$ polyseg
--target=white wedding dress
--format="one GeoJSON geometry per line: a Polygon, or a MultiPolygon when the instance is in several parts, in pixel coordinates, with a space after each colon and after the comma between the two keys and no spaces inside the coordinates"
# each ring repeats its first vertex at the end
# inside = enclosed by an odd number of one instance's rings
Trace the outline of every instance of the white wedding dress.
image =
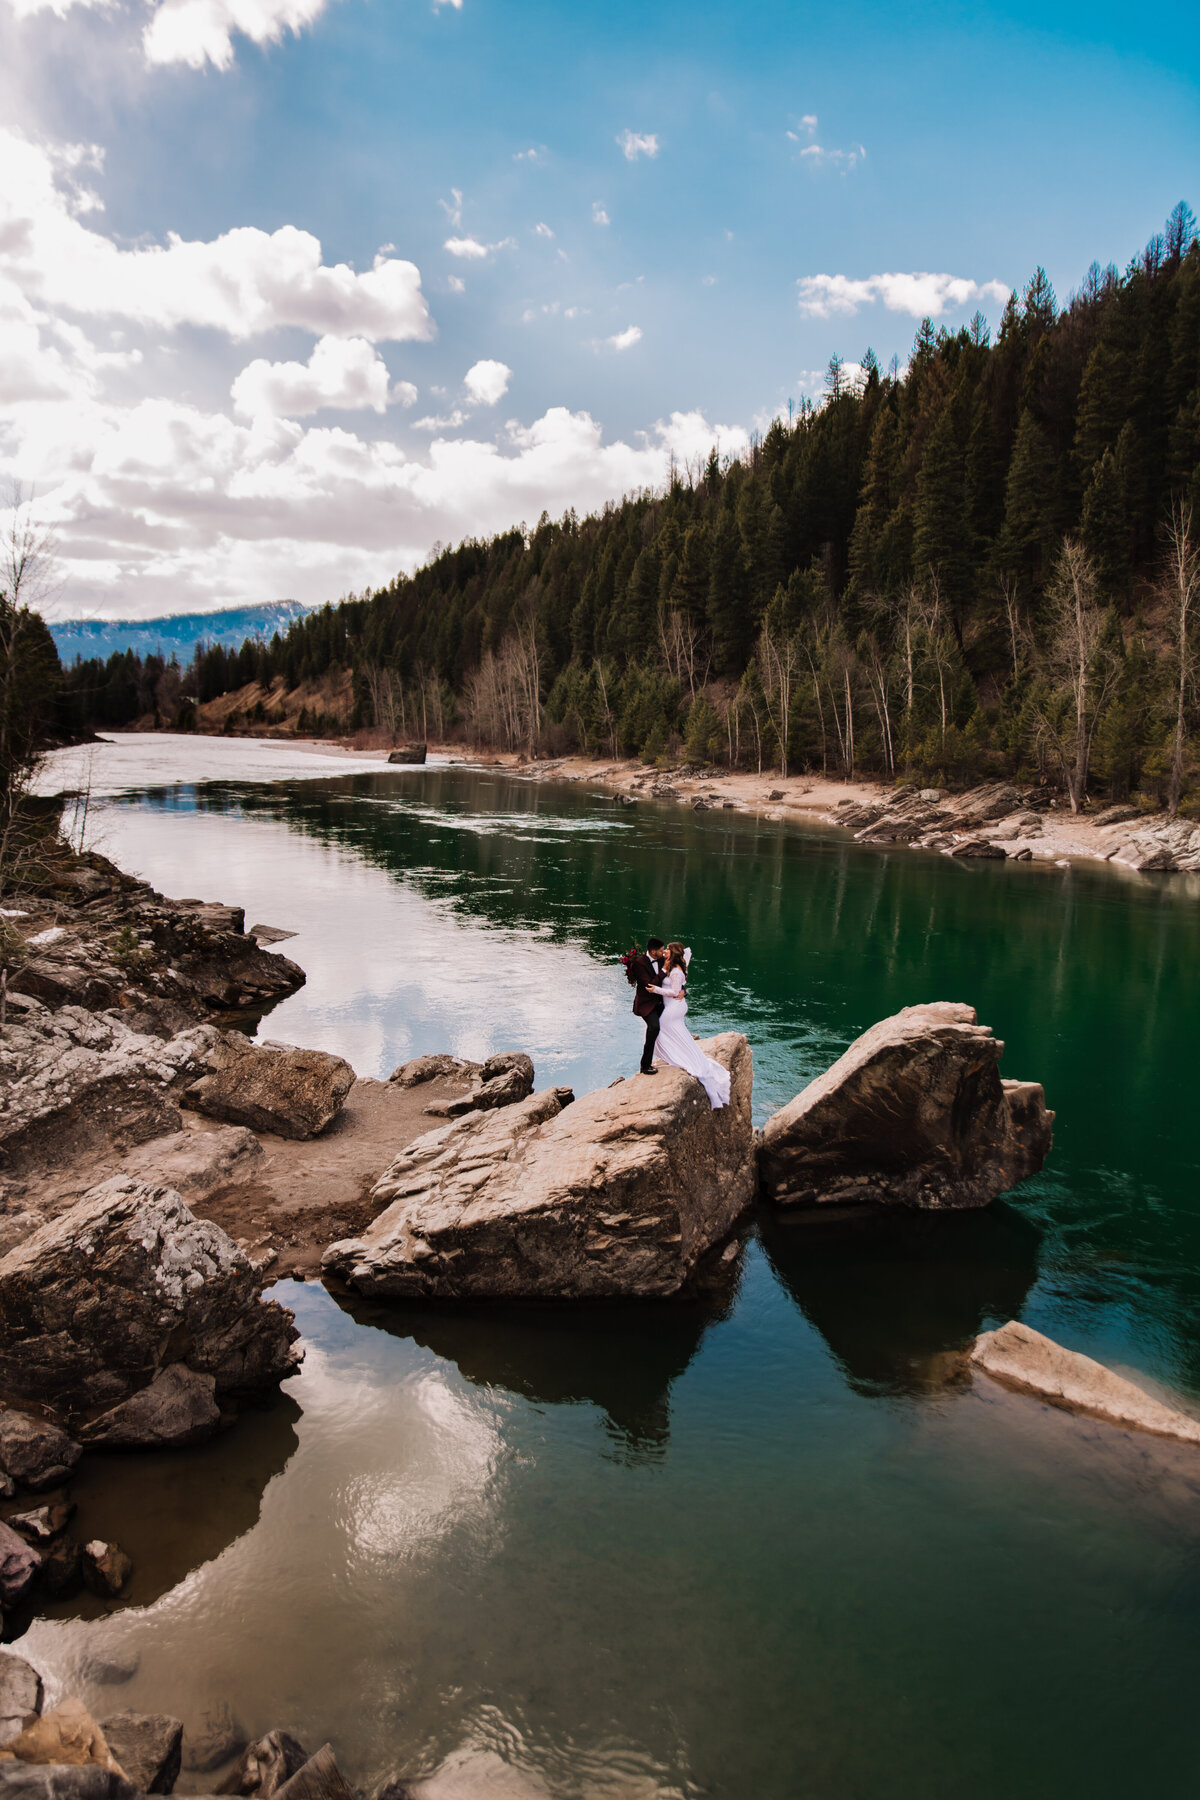
{"type": "Polygon", "coordinates": [[[675,968],[663,981],[659,988],[651,990],[662,994],[664,1002],[654,1056],[656,1062],[680,1068],[697,1077],[704,1086],[713,1111],[726,1106],[730,1103],[731,1079],[729,1072],[714,1060],[704,1055],[686,1025],[687,1001],[680,997],[686,978],[684,970],[675,968]]]}

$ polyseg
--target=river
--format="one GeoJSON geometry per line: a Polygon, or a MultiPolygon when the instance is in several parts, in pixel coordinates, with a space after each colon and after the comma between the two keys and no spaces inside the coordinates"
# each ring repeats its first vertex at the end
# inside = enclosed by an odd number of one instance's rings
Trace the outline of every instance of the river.
{"type": "Polygon", "coordinates": [[[982,1213],[853,1224],[758,1218],[726,1293],[703,1305],[347,1309],[318,1285],[279,1284],[303,1331],[308,1359],[284,1400],[201,1450],[157,1457],[95,1459],[76,1487],[85,1529],[122,1538],[138,1565],[126,1605],[62,1605],[23,1640],[60,1691],[78,1691],[95,1706],[198,1715],[226,1700],[248,1733],[285,1725],[312,1747],[329,1737],[358,1785],[443,1768],[442,1794],[593,1800],[1003,1800],[1191,1790],[1200,1659],[1200,1464],[1194,1452],[1090,1423],[962,1377],[958,1353],[978,1330],[1016,1316],[1194,1408],[1200,1403],[1200,1152],[1197,1135],[1200,908],[1196,879],[950,860],[720,812],[701,814],[457,767],[388,771],[259,746],[131,738],[96,759],[91,822],[99,847],[167,892],[244,904],[248,919],[290,928],[309,984],[271,1013],[264,1034],[339,1052],[369,1076],[425,1050],[529,1050],[541,1084],[594,1088],[633,1068],[640,1042],[617,956],[635,934],[683,935],[696,949],[689,994],[695,1030],[745,1029],[754,1048],[760,1122],[876,1020],[915,1000],[968,1000],[1006,1043],[1005,1074],[1042,1080],[1059,1120],[1046,1173],[982,1213]],[[97,1685],[97,1655],[135,1650],[140,1670],[125,1686],[97,1685]]]}

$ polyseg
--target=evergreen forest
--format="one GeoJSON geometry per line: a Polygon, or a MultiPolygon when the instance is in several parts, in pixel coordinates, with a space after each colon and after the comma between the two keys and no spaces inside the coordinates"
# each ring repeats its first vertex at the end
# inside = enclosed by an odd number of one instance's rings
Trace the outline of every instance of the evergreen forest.
{"type": "Polygon", "coordinates": [[[246,712],[227,715],[233,728],[268,728],[288,695],[340,678],[347,701],[336,719],[305,706],[299,728],[379,729],[398,737],[450,738],[537,755],[581,751],[668,766],[683,762],[963,784],[996,774],[1054,782],[1074,804],[1132,796],[1194,814],[1200,811],[1200,746],[1195,653],[1200,624],[1200,250],[1192,211],[1182,203],[1125,272],[1095,264],[1062,306],[1041,268],[1009,302],[993,339],[981,313],[958,331],[921,323],[906,368],[830,362],[823,399],[773,423],[743,454],[674,468],[662,491],[635,493],[591,516],[542,520],[436,553],[415,573],[306,615],[268,643],[203,647],[185,669],[130,653],[76,665],[63,675],[62,716],[75,729],[153,719],[185,726],[208,701],[246,689],[246,712]]]}

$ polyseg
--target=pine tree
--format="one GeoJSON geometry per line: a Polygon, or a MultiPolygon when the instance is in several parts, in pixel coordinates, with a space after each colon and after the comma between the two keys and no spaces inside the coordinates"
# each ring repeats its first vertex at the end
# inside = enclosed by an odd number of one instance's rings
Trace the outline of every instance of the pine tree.
{"type": "Polygon", "coordinates": [[[1111,449],[1106,449],[1094,471],[1083,502],[1081,534],[1103,590],[1113,594],[1126,592],[1129,583],[1130,529],[1123,468],[1118,455],[1111,449]]]}

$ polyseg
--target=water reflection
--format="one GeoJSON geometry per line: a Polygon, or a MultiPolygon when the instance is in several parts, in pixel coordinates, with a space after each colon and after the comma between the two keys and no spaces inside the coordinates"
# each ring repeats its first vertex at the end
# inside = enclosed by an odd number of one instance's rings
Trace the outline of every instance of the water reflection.
{"type": "MultiPolygon", "coordinates": [[[[71,1495],[78,1507],[71,1534],[83,1543],[95,1538],[119,1542],[134,1561],[133,1577],[117,1605],[138,1607],[150,1605],[257,1525],[267,1484],[282,1472],[298,1447],[299,1405],[284,1391],[243,1413],[233,1426],[206,1444],[184,1450],[121,1454],[88,1453],[71,1484],[71,1495]]],[[[115,1604],[85,1593],[44,1608],[50,1618],[94,1618],[111,1612],[115,1604]]]]}
{"type": "Polygon", "coordinates": [[[704,1297],[648,1302],[423,1305],[373,1301],[346,1292],[334,1294],[340,1306],[359,1324],[414,1343],[456,1366],[465,1379],[484,1389],[499,1387],[541,1406],[588,1403],[602,1409],[616,1459],[631,1463],[661,1460],[670,1438],[670,1387],[689,1366],[709,1328],[727,1317],[736,1295],[737,1275],[728,1263],[709,1272],[704,1297]]]}
{"type": "Polygon", "coordinates": [[[822,1335],[855,1390],[864,1394],[921,1395],[958,1384],[965,1376],[963,1350],[980,1331],[1019,1315],[1037,1275],[1040,1232],[1008,1204],[999,1203],[976,1211],[946,1214],[897,1212],[839,1219],[765,1212],[760,1224],[761,1240],[774,1272],[807,1319],[822,1335]]]}

